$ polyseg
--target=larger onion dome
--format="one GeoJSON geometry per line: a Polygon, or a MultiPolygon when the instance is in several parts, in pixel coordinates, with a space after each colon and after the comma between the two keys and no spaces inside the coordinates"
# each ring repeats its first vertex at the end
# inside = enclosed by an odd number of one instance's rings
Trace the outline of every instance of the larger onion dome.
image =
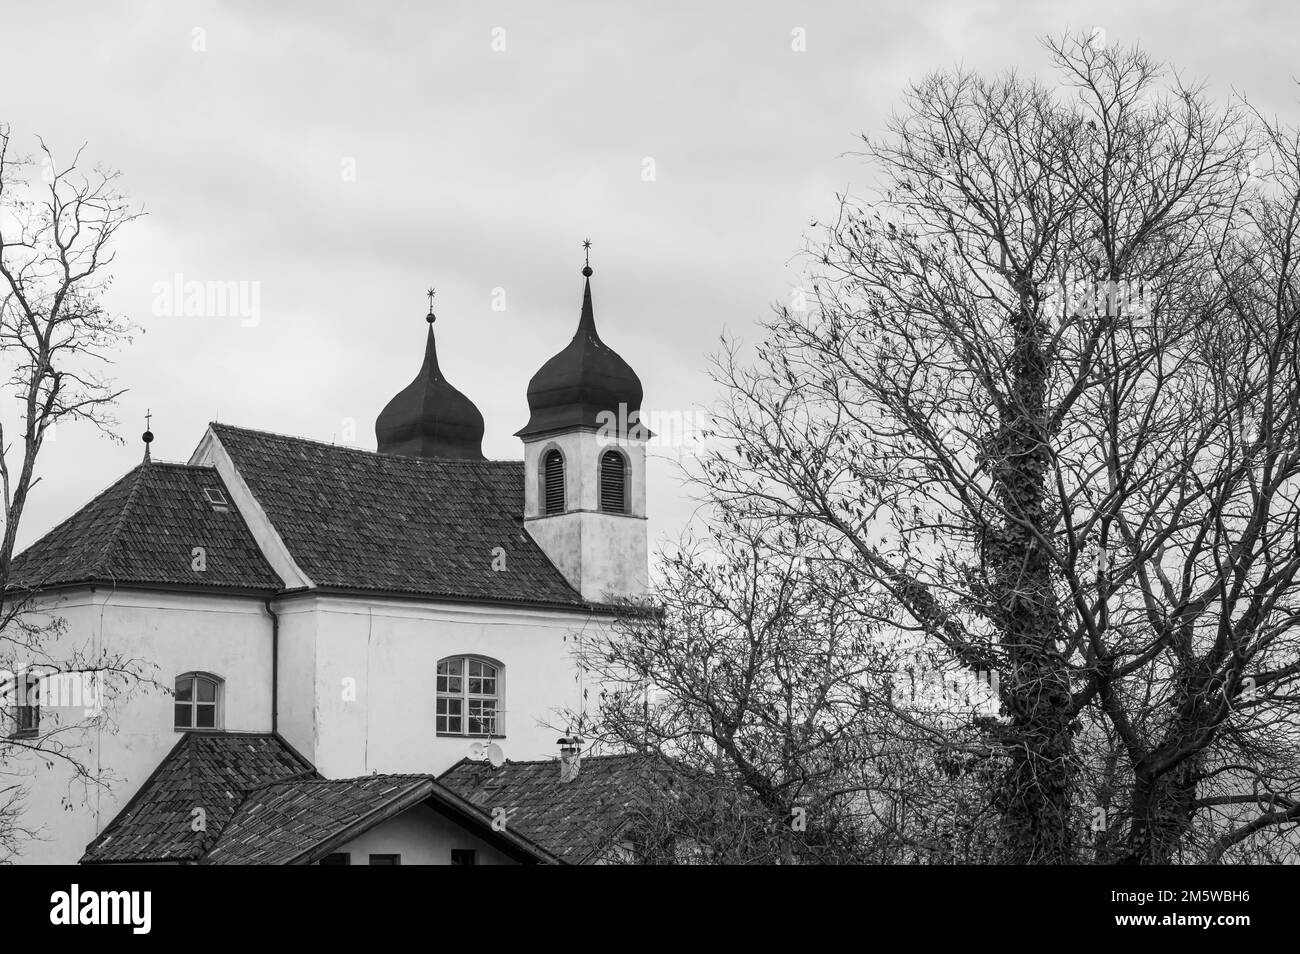
{"type": "Polygon", "coordinates": [[[527,391],[530,418],[526,426],[516,434],[520,437],[578,428],[599,428],[610,420],[601,416],[603,411],[612,413],[614,420],[635,421],[634,413],[639,413],[643,396],[642,385],[637,375],[623,358],[602,341],[595,327],[590,282],[592,270],[588,264],[581,270],[584,277],[584,293],[578,328],[571,342],[561,351],[546,362],[530,381],[527,391]]]}

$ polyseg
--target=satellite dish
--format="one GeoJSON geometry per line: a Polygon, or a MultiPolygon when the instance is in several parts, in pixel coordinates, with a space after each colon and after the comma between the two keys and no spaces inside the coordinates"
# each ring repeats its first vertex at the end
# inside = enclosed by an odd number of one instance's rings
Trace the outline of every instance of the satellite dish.
{"type": "Polygon", "coordinates": [[[469,758],[476,760],[480,760],[484,757],[485,751],[487,747],[481,742],[475,742],[469,744],[468,751],[469,758]]]}
{"type": "Polygon", "coordinates": [[[499,745],[492,743],[486,747],[487,758],[493,768],[500,768],[505,762],[505,756],[503,751],[499,745]]]}

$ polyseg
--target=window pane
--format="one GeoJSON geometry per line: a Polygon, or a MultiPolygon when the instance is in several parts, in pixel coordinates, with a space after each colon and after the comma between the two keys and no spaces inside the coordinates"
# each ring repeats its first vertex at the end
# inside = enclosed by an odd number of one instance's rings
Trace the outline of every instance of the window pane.
{"type": "Polygon", "coordinates": [[[193,677],[188,676],[177,679],[175,685],[177,702],[187,702],[192,701],[193,677]]]}
{"type": "Polygon", "coordinates": [[[448,721],[445,715],[438,715],[436,718],[436,731],[444,733],[448,731],[447,724],[448,721]]]}
{"type": "Polygon", "coordinates": [[[187,704],[176,704],[174,708],[175,712],[175,718],[174,725],[178,728],[191,728],[191,706],[187,704]]]}
{"type": "Polygon", "coordinates": [[[437,668],[437,692],[458,693],[463,691],[464,658],[459,658],[440,661],[437,668]]]}
{"type": "Polygon", "coordinates": [[[454,733],[458,734],[462,732],[462,720],[459,715],[447,718],[447,731],[450,733],[454,733]]]}
{"type": "Polygon", "coordinates": [[[449,714],[459,716],[462,712],[462,700],[457,698],[449,698],[444,700],[447,704],[447,711],[449,714]]]}
{"type": "Polygon", "coordinates": [[[468,691],[472,694],[481,694],[483,691],[482,684],[483,680],[472,676],[468,681],[468,691]]]}
{"type": "Polygon", "coordinates": [[[198,701],[205,703],[215,703],[216,697],[216,685],[214,681],[202,678],[196,679],[198,694],[198,701]]]}
{"type": "Polygon", "coordinates": [[[215,715],[216,709],[215,705],[210,705],[200,704],[195,707],[197,714],[197,728],[215,728],[215,715]]]}
{"type": "Polygon", "coordinates": [[[469,716],[469,734],[495,734],[495,702],[491,700],[470,700],[468,708],[469,716]]]}

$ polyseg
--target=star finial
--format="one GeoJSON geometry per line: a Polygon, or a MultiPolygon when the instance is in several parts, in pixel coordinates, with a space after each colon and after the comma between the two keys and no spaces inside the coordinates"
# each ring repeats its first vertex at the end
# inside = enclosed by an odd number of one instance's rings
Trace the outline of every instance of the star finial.
{"type": "Polygon", "coordinates": [[[582,241],[582,246],[584,250],[584,267],[581,273],[585,276],[590,277],[592,273],[589,262],[589,253],[592,243],[589,238],[582,241]]]}
{"type": "Polygon", "coordinates": [[[426,293],[429,300],[429,308],[426,319],[431,325],[435,320],[435,315],[433,309],[433,300],[435,296],[435,288],[429,287],[426,293]]]}

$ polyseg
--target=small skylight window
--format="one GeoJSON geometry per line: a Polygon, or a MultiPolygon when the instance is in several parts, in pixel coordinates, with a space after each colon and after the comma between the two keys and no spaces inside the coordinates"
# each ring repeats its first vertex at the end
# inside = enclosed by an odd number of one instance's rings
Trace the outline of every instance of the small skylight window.
{"type": "Polygon", "coordinates": [[[203,492],[206,498],[215,510],[224,512],[229,510],[229,503],[223,492],[215,488],[204,488],[203,492]]]}

